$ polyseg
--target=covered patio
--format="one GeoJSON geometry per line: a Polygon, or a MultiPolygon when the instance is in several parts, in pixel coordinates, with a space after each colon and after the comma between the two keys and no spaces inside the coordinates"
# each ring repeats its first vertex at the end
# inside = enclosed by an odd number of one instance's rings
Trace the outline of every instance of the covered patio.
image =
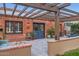
{"type": "MultiPolygon", "coordinates": [[[[35,54],[32,54],[32,55],[36,55],[36,54],[41,55],[41,53],[40,52],[42,52],[43,51],[43,49],[46,49],[46,50],[44,50],[45,52],[44,55],[56,55],[57,54],[57,52],[54,52],[54,51],[58,51],[60,53],[58,49],[60,47],[63,47],[59,45],[63,45],[64,43],[60,43],[61,41],[64,41],[67,40],[67,42],[69,45],[67,45],[68,46],[67,49],[69,47],[70,48],[70,46],[73,46],[74,47],[78,43],[78,40],[77,40],[79,37],[77,37],[76,41],[74,41],[75,38],[73,39],[73,41],[70,42],[70,41],[68,41],[68,39],[72,39],[72,38],[65,38],[63,37],[63,38],[60,38],[60,22],[63,22],[64,23],[65,21],[78,21],[79,20],[79,12],[78,11],[75,11],[69,8],[69,6],[72,6],[72,4],[69,3],[10,3],[9,5],[8,3],[2,3],[0,4],[0,18],[2,20],[2,19],[6,19],[7,18],[8,21],[14,21],[15,20],[15,21],[17,21],[17,20],[20,21],[20,22],[16,22],[15,23],[13,22],[13,24],[16,24],[17,23],[19,24],[19,26],[15,26],[10,29],[8,29],[6,28],[8,26],[11,27],[11,26],[7,25],[7,23],[5,24],[5,26],[4,25],[1,25],[2,27],[1,28],[3,28],[3,29],[0,29],[0,31],[3,31],[3,33],[1,34],[3,37],[2,40],[5,40],[5,38],[7,39],[7,37],[8,37],[12,39],[12,38],[16,38],[16,40],[18,40],[18,41],[22,41],[23,38],[25,40],[27,38],[25,37],[27,33],[24,33],[26,31],[27,32],[27,30],[23,30],[26,29],[26,27],[25,28],[21,28],[25,26],[28,26],[26,25],[26,21],[25,20],[27,20],[27,22],[29,26],[29,22],[28,21],[34,21],[35,20],[36,21],[36,20],[46,20],[51,22],[54,21],[55,25],[54,25],[55,26],[55,37],[51,39],[48,39],[45,37],[45,40],[40,40],[39,38],[38,40],[34,40],[34,41],[29,41],[27,43],[30,43],[33,44],[33,47],[32,48],[34,48],[32,49],[33,51],[32,52],[34,52],[35,54]],[[68,43],[72,43],[73,42],[73,43],[76,43],[76,44],[72,45],[68,43]],[[17,27],[21,29],[17,29],[15,30],[15,29],[13,29],[15,27],[15,28],[17,27]],[[10,34],[14,35],[13,37],[11,37],[11,35],[10,36],[8,36],[10,34]],[[36,50],[33,50],[34,49],[40,50],[36,52],[36,50]],[[22,37],[20,40],[18,39],[17,38],[19,38],[22,37]],[[53,50],[53,48],[56,48],[56,50],[53,50]],[[23,21],[23,24],[21,23],[21,21],[23,21]],[[41,46],[43,44],[44,46],[43,47],[41,46]],[[55,42],[57,46],[55,46],[55,42]],[[11,20],[11,19],[14,19],[14,20],[11,20]],[[17,35],[19,33],[20,35],[17,35]],[[22,27],[21,25],[23,25],[22,27]],[[11,32],[9,32],[10,30],[11,32]],[[5,34],[7,34],[6,36],[5,34]],[[37,42],[36,44],[35,42],[37,42]],[[41,43],[39,43],[40,41],[41,43]],[[59,44],[57,42],[59,42],[59,44]],[[37,43],[39,44],[37,45],[37,43]],[[35,45],[37,45],[36,47],[35,45]],[[54,46],[52,47],[52,45],[54,46]],[[52,54],[54,52],[54,54],[52,54]],[[8,30],[6,31],[6,30],[8,30]],[[15,37],[15,36],[17,36],[15,37]],[[20,19],[20,20],[19,20],[20,19]],[[24,22],[25,22],[25,23],[24,22]],[[20,24],[21,23],[21,24],[20,24]],[[21,27],[20,26],[21,26],[21,27]],[[5,27],[5,28],[4,27],[5,27]],[[39,42],[38,41],[39,41],[39,42]],[[51,43],[52,42],[52,43],[51,43]],[[77,42],[77,43],[76,42],[77,42]],[[35,43],[35,44],[34,43],[35,43]],[[40,44],[40,45],[39,45],[40,44]],[[44,44],[45,44],[45,45],[44,44]],[[70,45],[70,46],[69,46],[70,45]],[[41,46],[41,47],[40,47],[41,46]],[[58,48],[57,48],[58,47],[58,48]],[[38,49],[39,48],[39,49],[38,49]],[[41,50],[40,49],[41,49],[41,50]],[[53,50],[53,51],[52,51],[53,50]],[[36,52],[36,53],[35,52],[36,52]],[[39,54],[38,53],[39,53],[39,54]],[[46,54],[45,53],[46,53],[46,54]]],[[[2,21],[2,22],[0,22],[0,23],[6,23],[2,21]]],[[[75,48],[78,48],[79,46],[76,46],[75,48]]],[[[62,48],[60,48],[63,51],[63,49],[62,48]]],[[[31,26],[34,24],[31,24],[31,26]]],[[[41,21],[39,21],[40,23],[41,21]]],[[[31,29],[33,29],[33,27],[31,29]]],[[[43,36],[43,35],[40,35],[43,36]]],[[[12,26],[14,26],[12,25],[12,26]]],[[[66,44],[66,42],[65,43],[66,44]]],[[[5,20],[6,21],[6,20],[5,20]]],[[[38,22],[38,21],[37,21],[38,22]]],[[[10,24],[10,23],[9,23],[10,24]]],[[[47,26],[48,26],[48,25],[47,26]]],[[[28,27],[29,28],[29,27],[28,27]]],[[[29,32],[29,31],[28,31],[29,32]]],[[[46,35],[46,34],[45,34],[46,35]]],[[[43,54],[42,55],[43,55],[43,54]]]]}
{"type": "MultiPolygon", "coordinates": [[[[8,4],[2,3],[4,4],[0,4],[0,9],[1,13],[0,11],[0,17],[5,16],[6,17],[10,16],[8,17],[14,17],[24,19],[28,19],[32,20],[37,19],[38,20],[39,19],[43,20],[47,19],[55,22],[55,38],[56,40],[60,40],[59,37],[59,26],[60,28],[59,23],[62,22],[69,21],[76,20],[74,21],[78,20],[78,16],[79,12],[72,10],[66,7],[71,6],[73,5],[69,3],[50,3],[52,4],[46,3],[37,3],[39,4],[35,3],[37,4],[29,3],[22,3],[24,4],[21,3],[17,4],[19,3],[14,4],[16,3],[12,4],[8,4]]],[[[5,33],[5,30],[4,31],[5,33]]]]}

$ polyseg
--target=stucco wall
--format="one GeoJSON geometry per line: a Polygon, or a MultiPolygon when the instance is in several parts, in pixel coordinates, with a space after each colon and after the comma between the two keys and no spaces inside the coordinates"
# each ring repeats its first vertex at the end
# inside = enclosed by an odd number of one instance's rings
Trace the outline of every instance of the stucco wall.
{"type": "Polygon", "coordinates": [[[64,52],[74,49],[79,48],[79,38],[74,38],[70,39],[60,40],[54,42],[52,41],[48,41],[48,54],[49,56],[58,55],[63,55],[64,53],[64,52]]]}
{"type": "Polygon", "coordinates": [[[1,51],[0,49],[0,56],[31,56],[31,44],[27,44],[27,45],[18,46],[14,47],[14,45],[11,49],[11,47],[2,49],[1,51]]]}

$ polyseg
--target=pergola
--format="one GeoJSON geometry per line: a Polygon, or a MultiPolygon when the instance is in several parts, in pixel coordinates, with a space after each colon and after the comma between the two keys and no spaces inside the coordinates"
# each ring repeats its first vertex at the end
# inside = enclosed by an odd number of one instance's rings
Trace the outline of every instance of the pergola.
{"type": "Polygon", "coordinates": [[[61,21],[65,21],[78,20],[79,18],[79,12],[74,11],[66,8],[66,7],[72,5],[69,3],[11,3],[10,2],[9,7],[7,3],[4,3],[0,4],[0,15],[5,16],[9,16],[13,17],[14,16],[23,18],[38,19],[43,19],[41,20],[46,19],[47,19],[55,21],[55,39],[58,40],[59,40],[59,22],[61,21]]]}

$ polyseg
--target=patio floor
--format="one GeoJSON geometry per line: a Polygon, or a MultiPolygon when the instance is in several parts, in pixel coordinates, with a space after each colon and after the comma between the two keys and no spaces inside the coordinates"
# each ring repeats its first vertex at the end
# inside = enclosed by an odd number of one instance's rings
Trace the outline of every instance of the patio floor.
{"type": "MultiPolygon", "coordinates": [[[[31,43],[32,45],[32,56],[47,56],[48,55],[47,51],[48,53],[47,46],[48,48],[47,41],[47,40],[52,41],[50,40],[55,41],[54,38],[50,38],[52,39],[36,39],[31,41],[27,41],[27,43],[31,43]]],[[[68,37],[70,38],[66,37],[60,37],[61,39],[60,40],[70,39],[74,38],[78,38],[79,36],[77,37],[70,37],[72,38],[68,37]]]]}
{"type": "Polygon", "coordinates": [[[30,43],[32,44],[32,56],[47,56],[47,41],[44,39],[35,39],[37,40],[29,41],[27,42],[30,43]]]}

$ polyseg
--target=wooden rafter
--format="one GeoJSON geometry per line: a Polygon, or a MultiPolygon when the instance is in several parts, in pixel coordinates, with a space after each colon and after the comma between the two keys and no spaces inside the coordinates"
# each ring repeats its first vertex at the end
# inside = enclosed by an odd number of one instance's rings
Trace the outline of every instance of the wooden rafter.
{"type": "MultiPolygon", "coordinates": [[[[60,14],[61,18],[60,16],[60,21],[79,21],[79,15],[73,16],[69,16],[71,17],[65,16],[60,14]]],[[[47,19],[54,20],[55,22],[55,17],[46,16],[42,16],[39,18],[43,19],[47,19]]]]}
{"type": "Polygon", "coordinates": [[[48,5],[50,7],[54,7],[58,5],[59,4],[61,3],[50,3],[52,4],[48,3],[45,5],[48,5]]]}
{"type": "Polygon", "coordinates": [[[41,18],[45,18],[50,19],[55,18],[53,16],[43,15],[45,16],[41,16],[41,18]]]}
{"type": "Polygon", "coordinates": [[[68,13],[62,12],[60,12],[60,14],[69,15],[69,16],[73,16],[73,15],[68,13]]]}
{"type": "MultiPolygon", "coordinates": [[[[6,16],[6,10],[11,10],[11,11],[14,11],[12,12],[12,15],[14,15],[15,11],[20,12],[19,17],[24,11],[25,15],[23,17],[27,16],[27,15],[31,14],[34,11],[38,9],[40,9],[48,12],[47,12],[41,14],[38,14],[41,13],[40,10],[39,13],[37,12],[37,13],[35,13],[29,16],[31,18],[32,16],[35,16],[35,17],[32,18],[40,18],[44,16],[46,16],[47,17],[46,14],[50,13],[50,12],[56,12],[58,10],[58,8],[60,8],[61,9],[61,12],[60,13],[65,15],[70,15],[71,17],[65,17],[65,18],[63,18],[64,16],[62,16],[62,18],[60,19],[61,21],[71,21],[71,20],[79,20],[79,12],[78,12],[69,9],[71,9],[63,8],[69,5],[63,4],[60,5],[59,7],[56,6],[55,5],[54,3],[53,4],[47,4],[46,2],[45,4],[38,3],[38,4],[33,4],[33,3],[23,3],[19,5],[30,6],[34,8],[35,7],[35,9],[33,9],[30,12],[27,12],[23,10],[22,11],[16,10],[17,6],[14,7],[14,9],[9,9],[9,8],[6,8],[5,2],[3,5],[4,8],[2,8],[3,9],[6,16]],[[69,13],[62,12],[63,11],[69,12],[69,13]],[[73,15],[75,15],[76,14],[75,18],[73,15]],[[53,7],[51,8],[51,6],[53,7]],[[72,13],[71,15],[70,13],[72,13]],[[36,9],[36,8],[38,8],[36,9]],[[36,16],[37,15],[37,16],[36,16]],[[77,15],[78,15],[78,16],[77,15]]],[[[48,16],[50,19],[54,19],[50,15],[48,16]]],[[[1,10],[1,8],[0,9],[1,10]]]]}
{"type": "Polygon", "coordinates": [[[12,13],[12,17],[13,16],[16,10],[17,6],[17,4],[16,4],[12,13]]]}
{"type": "Polygon", "coordinates": [[[55,16],[54,13],[51,12],[45,15],[50,16],[52,16],[50,17],[55,16]]]}
{"type": "Polygon", "coordinates": [[[29,7],[25,7],[18,15],[19,16],[29,7]]]}
{"type": "MultiPolygon", "coordinates": [[[[22,12],[18,10],[13,11],[15,10],[14,9],[16,8],[13,9],[9,8],[5,8],[7,9],[5,10],[12,11],[16,12],[15,11],[18,12],[22,12]]],[[[66,13],[61,11],[60,13],[62,14],[71,15],[73,14],[66,13]]],[[[32,15],[30,16],[33,16],[41,12],[39,11],[36,13],[35,13],[32,15]]],[[[4,8],[0,8],[0,10],[4,10],[4,8]]],[[[27,13],[26,10],[25,13],[27,13]]],[[[42,11],[42,10],[41,9],[41,11],[42,11]]],[[[12,12],[12,14],[13,14],[13,13],[12,12]]]]}
{"type": "Polygon", "coordinates": [[[71,16],[65,16],[67,15],[60,14],[59,18],[60,16],[60,21],[61,19],[62,18],[69,17],[71,16]]]}
{"type": "Polygon", "coordinates": [[[4,13],[6,16],[6,5],[7,4],[3,3],[4,9],[4,13]]]}
{"type": "Polygon", "coordinates": [[[79,14],[79,12],[74,11],[66,8],[61,9],[63,10],[71,13],[78,14],[79,14]]]}
{"type": "Polygon", "coordinates": [[[26,13],[23,17],[25,17],[29,14],[36,10],[36,8],[33,8],[32,10],[26,13]]]}
{"type": "MultiPolygon", "coordinates": [[[[50,16],[48,13],[47,15],[41,16],[41,18],[55,19],[55,15],[52,14],[50,16]],[[52,15],[53,15],[53,16],[52,15]]],[[[62,18],[62,17],[68,17],[60,14],[60,16],[59,17],[62,18]]]]}
{"type": "Polygon", "coordinates": [[[54,7],[58,5],[59,4],[61,3],[47,3],[45,4],[51,7],[54,7]]]}
{"type": "MultiPolygon", "coordinates": [[[[55,20],[55,15],[49,13],[49,14],[47,14],[40,17],[40,18],[49,19],[51,20],[52,19],[52,20],[55,20]]],[[[61,18],[65,18],[69,16],[64,16],[64,15],[61,15],[61,12],[60,12],[60,16],[59,17],[60,17],[60,21],[61,21],[61,18]]],[[[39,17],[38,18],[39,18],[39,17]]]]}
{"type": "Polygon", "coordinates": [[[30,15],[29,18],[43,11],[44,10],[39,10],[39,11],[35,13],[30,15]]]}
{"type": "Polygon", "coordinates": [[[79,21],[79,15],[75,15],[77,16],[73,16],[61,18],[61,21],[79,21]]]}
{"type": "Polygon", "coordinates": [[[50,11],[46,12],[42,14],[35,17],[32,18],[38,18],[47,14],[51,12],[48,12],[50,11]]]}

